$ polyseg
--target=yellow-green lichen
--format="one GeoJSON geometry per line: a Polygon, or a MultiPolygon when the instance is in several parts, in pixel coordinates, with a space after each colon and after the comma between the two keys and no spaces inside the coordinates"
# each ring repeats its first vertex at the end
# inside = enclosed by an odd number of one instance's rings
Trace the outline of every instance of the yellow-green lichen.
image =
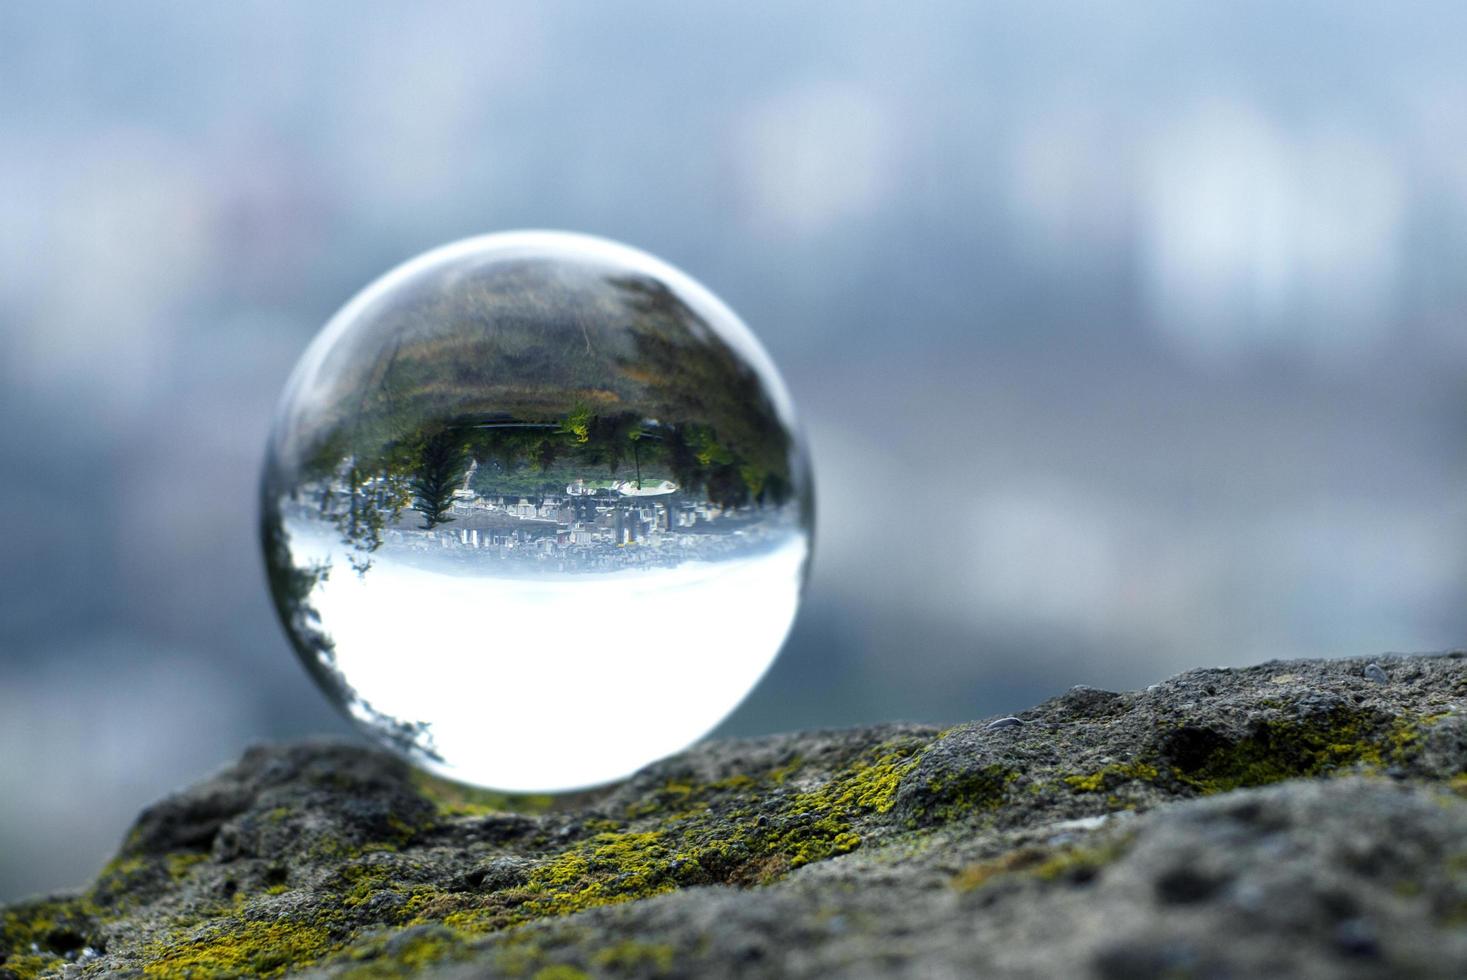
{"type": "Polygon", "coordinates": [[[821,807],[832,807],[844,810],[861,809],[883,814],[893,809],[900,780],[914,768],[916,761],[912,753],[890,752],[868,764],[858,763],[832,780],[824,789],[808,796],[818,796],[821,807]]]}
{"type": "MultiPolygon", "coordinates": [[[[154,856],[127,853],[125,844],[124,854],[107,863],[90,889],[81,895],[21,903],[6,909],[0,923],[0,956],[4,957],[3,967],[23,980],[50,975],[83,950],[103,946],[102,927],[126,914],[129,909],[149,901],[149,896],[163,892],[208,860],[208,854],[195,851],[180,851],[154,856]]],[[[136,844],[135,832],[129,844],[136,844]]]]}
{"type": "Polygon", "coordinates": [[[91,890],[91,894],[100,905],[119,906],[133,903],[146,889],[142,886],[147,879],[159,877],[157,858],[147,859],[140,856],[130,855],[116,857],[103,868],[91,890]]]}
{"type": "Polygon", "coordinates": [[[776,786],[783,786],[791,776],[798,772],[804,765],[804,761],[800,756],[795,756],[782,765],[771,769],[765,777],[768,782],[776,786]]]}
{"type": "Polygon", "coordinates": [[[351,860],[371,853],[398,853],[420,830],[395,816],[391,816],[386,820],[391,833],[382,838],[355,844],[330,835],[323,836],[312,843],[308,853],[313,860],[324,863],[351,860]]]}
{"type": "MultiPolygon", "coordinates": [[[[920,743],[882,745],[817,786],[795,792],[743,774],[707,783],[671,779],[654,792],[661,802],[656,829],[638,829],[640,808],[627,812],[628,825],[599,819],[581,824],[593,833],[532,868],[523,884],[486,895],[438,894],[408,908],[418,913],[413,922],[436,921],[469,932],[489,931],[537,918],[566,915],[588,908],[648,897],[686,885],[713,883],[754,884],[770,881],[797,867],[857,849],[862,844],[858,826],[861,815],[887,812],[894,806],[898,786],[915,764],[920,743]]],[[[356,885],[344,889],[347,901],[364,900],[366,892],[356,885]]]]}
{"type": "Polygon", "coordinates": [[[1039,879],[1049,881],[1063,879],[1072,881],[1087,880],[1120,857],[1129,849],[1132,839],[1130,835],[1111,838],[1092,845],[1063,848],[1032,868],[1032,874],[1039,879]]]}
{"type": "Polygon", "coordinates": [[[1274,718],[1257,723],[1242,740],[1218,743],[1199,758],[1193,758],[1173,768],[1177,779],[1207,795],[1303,777],[1311,777],[1346,768],[1380,769],[1388,764],[1406,761],[1415,750],[1420,737],[1417,723],[1410,718],[1385,719],[1372,712],[1338,709],[1324,715],[1303,719],[1274,718]]]}
{"type": "Polygon", "coordinates": [[[399,871],[386,863],[355,863],[343,866],[337,874],[341,905],[352,909],[365,904],[381,891],[393,888],[399,871]]]}
{"type": "Polygon", "coordinates": [[[155,943],[147,948],[143,976],[160,980],[210,980],[245,976],[276,977],[287,971],[319,960],[335,948],[326,929],[317,925],[277,919],[270,921],[248,921],[225,920],[214,924],[203,935],[177,941],[155,943]]]}
{"type": "Polygon", "coordinates": [[[176,881],[185,877],[194,866],[207,861],[209,856],[205,853],[191,852],[176,852],[168,855],[166,859],[166,865],[169,876],[176,881]]]}
{"type": "Polygon", "coordinates": [[[640,942],[632,940],[626,940],[597,952],[592,958],[593,965],[605,971],[657,976],[671,973],[675,962],[675,950],[671,945],[640,942]]]}
{"type": "Polygon", "coordinates": [[[0,921],[0,953],[7,954],[2,966],[23,980],[29,980],[55,972],[67,962],[66,956],[94,944],[101,916],[100,910],[85,896],[46,899],[21,903],[6,910],[0,921]]]}
{"type": "Polygon", "coordinates": [[[120,856],[107,863],[99,874],[99,878],[106,878],[114,876],[125,878],[133,875],[147,867],[147,862],[144,858],[137,856],[120,856]]]}
{"type": "Polygon", "coordinates": [[[992,859],[974,863],[961,870],[952,880],[951,885],[959,891],[968,892],[984,886],[997,879],[1018,875],[1047,882],[1063,879],[1071,882],[1087,880],[1093,877],[1104,867],[1122,856],[1129,848],[1132,838],[1128,835],[1104,838],[1094,844],[1065,847],[1049,851],[1028,847],[1009,852],[992,859]]]}
{"type": "Polygon", "coordinates": [[[790,869],[852,851],[861,845],[861,839],[852,822],[861,813],[887,813],[894,806],[899,782],[916,766],[916,751],[888,751],[869,761],[858,761],[816,789],[795,794],[783,809],[778,827],[763,834],[751,834],[756,850],[777,860],[766,866],[760,878],[776,877],[781,870],[781,862],[790,869]]]}
{"type": "Polygon", "coordinates": [[[745,774],[735,775],[707,783],[697,783],[682,779],[670,779],[624,809],[624,817],[630,821],[656,814],[664,820],[674,820],[706,809],[717,799],[745,793],[759,784],[756,780],[745,774]]]}
{"type": "Polygon", "coordinates": [[[540,969],[533,976],[533,980],[589,980],[589,974],[582,970],[573,966],[565,964],[554,964],[540,969]]]}
{"type": "Polygon", "coordinates": [[[377,920],[395,925],[454,924],[447,921],[448,914],[461,909],[475,900],[473,896],[447,892],[431,884],[415,883],[411,880],[415,876],[414,864],[396,859],[370,859],[341,867],[330,887],[341,915],[350,917],[378,899],[387,896],[395,899],[379,906],[372,914],[377,920]]]}
{"type": "Polygon", "coordinates": [[[343,956],[331,962],[338,962],[344,957],[352,964],[341,972],[342,980],[393,980],[414,975],[430,965],[466,958],[472,951],[467,937],[449,929],[437,929],[413,934],[394,933],[374,938],[350,948],[343,956]]]}
{"type": "Polygon", "coordinates": [[[1001,806],[1007,797],[1009,785],[1018,779],[1019,773],[999,765],[991,764],[966,772],[929,779],[925,787],[926,802],[920,806],[920,816],[930,822],[945,822],[958,819],[968,814],[992,811],[1001,806]]]}
{"type": "Polygon", "coordinates": [[[1122,783],[1132,781],[1154,782],[1160,774],[1155,766],[1144,763],[1124,763],[1108,765],[1095,772],[1081,775],[1072,775],[1064,777],[1064,781],[1078,792],[1097,793],[1111,789],[1122,783]]]}
{"type": "Polygon", "coordinates": [[[1046,852],[1033,848],[1022,848],[990,859],[973,863],[963,868],[951,881],[952,887],[961,892],[971,891],[998,877],[1029,869],[1044,862],[1047,858],[1046,852]]]}
{"type": "Polygon", "coordinates": [[[562,915],[588,908],[661,893],[676,887],[667,843],[659,832],[602,833],[534,870],[530,876],[525,890],[536,896],[526,903],[523,910],[533,917],[544,915],[562,915]]]}
{"type": "Polygon", "coordinates": [[[716,791],[712,786],[699,787],[688,781],[674,779],[666,781],[643,798],[628,805],[623,812],[627,820],[634,820],[655,814],[661,815],[666,819],[672,819],[708,807],[708,801],[699,797],[716,791]]]}
{"type": "Polygon", "coordinates": [[[528,930],[509,932],[493,949],[495,972],[506,977],[528,977],[536,970],[546,965],[547,955],[541,944],[541,935],[528,930]]]}

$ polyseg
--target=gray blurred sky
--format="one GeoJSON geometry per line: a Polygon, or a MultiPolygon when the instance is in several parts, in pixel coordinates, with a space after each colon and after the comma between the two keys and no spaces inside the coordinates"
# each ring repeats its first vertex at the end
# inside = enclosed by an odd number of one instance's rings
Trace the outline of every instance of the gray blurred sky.
{"type": "Polygon", "coordinates": [[[1460,4],[987,4],[38,4],[0,9],[0,675],[0,899],[84,879],[105,857],[140,804],[236,755],[249,740],[344,728],[294,662],[268,608],[254,537],[255,482],[270,410],[294,358],[333,310],[380,271],[428,247],[472,233],[525,226],[582,230],[622,239],[681,265],[741,311],[783,368],[811,432],[822,508],[815,572],[791,645],[726,731],[747,732],[903,718],[948,721],[1017,708],[1076,683],[1125,688],[1195,665],[1460,646],[1467,631],[1467,315],[1467,9],[1460,4]]]}

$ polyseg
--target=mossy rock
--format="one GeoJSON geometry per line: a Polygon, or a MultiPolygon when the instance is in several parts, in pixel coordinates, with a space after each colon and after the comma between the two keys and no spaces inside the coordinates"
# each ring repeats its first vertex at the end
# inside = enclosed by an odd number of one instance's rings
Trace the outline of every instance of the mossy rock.
{"type": "Polygon", "coordinates": [[[1272,663],[1246,669],[1193,671],[1136,694],[1076,688],[1003,722],[934,727],[898,725],[711,742],[650,767],[620,785],[565,797],[505,797],[424,778],[390,755],[339,741],[313,741],[251,749],[238,764],[144,811],[115,858],[84,892],[18,903],[0,911],[0,979],[47,977],[748,976],[912,975],[1467,975],[1467,659],[1450,656],[1380,658],[1388,683],[1368,679],[1364,660],[1272,663]]]}

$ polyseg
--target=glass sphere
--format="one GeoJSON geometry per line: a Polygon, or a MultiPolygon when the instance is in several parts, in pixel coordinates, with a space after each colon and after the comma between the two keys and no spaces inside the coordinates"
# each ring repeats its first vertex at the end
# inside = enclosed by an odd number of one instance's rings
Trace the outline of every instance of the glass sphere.
{"type": "Polygon", "coordinates": [[[686,746],[708,732],[742,700],[770,665],[793,621],[810,554],[813,491],[789,396],[766,352],[735,314],[687,275],[644,253],[599,238],[525,231],[472,238],[433,250],[384,275],[339,311],[305,352],[281,396],[262,480],[262,536],[271,594],[296,652],[328,696],[372,737],[448,778],[509,791],[555,791],[607,782],[686,746]]]}

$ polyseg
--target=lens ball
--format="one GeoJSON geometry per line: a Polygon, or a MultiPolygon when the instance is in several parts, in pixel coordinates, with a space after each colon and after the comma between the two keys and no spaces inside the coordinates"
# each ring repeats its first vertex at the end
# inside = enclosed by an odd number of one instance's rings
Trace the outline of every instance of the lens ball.
{"type": "Polygon", "coordinates": [[[428,252],[381,277],[338,312],[305,352],[280,399],[262,480],[262,534],[271,595],[299,657],[331,700],[368,734],[442,776],[507,791],[556,791],[608,782],[687,745],[712,729],[748,694],[777,654],[795,615],[811,549],[812,487],[789,396],[768,355],[737,315],[691,278],[645,253],[595,237],[523,231],[468,239],[428,252]]]}

